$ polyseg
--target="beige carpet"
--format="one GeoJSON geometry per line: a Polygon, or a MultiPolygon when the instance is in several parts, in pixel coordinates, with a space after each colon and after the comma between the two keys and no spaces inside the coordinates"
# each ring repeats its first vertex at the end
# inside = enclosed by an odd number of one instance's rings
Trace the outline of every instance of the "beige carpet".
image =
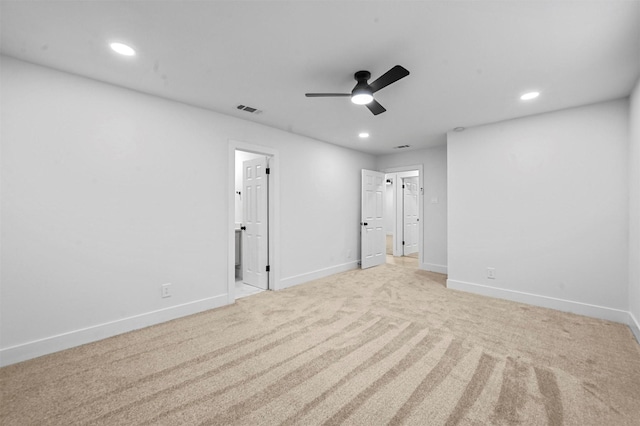
{"type": "Polygon", "coordinates": [[[280,292],[266,292],[240,300],[232,305],[0,369],[1,425],[88,424],[121,425],[128,424],[283,425],[369,425],[392,424],[433,425],[638,425],[640,421],[640,349],[626,326],[619,324],[448,290],[443,287],[443,276],[386,264],[366,271],[352,271],[280,292]]]}
{"type": "Polygon", "coordinates": [[[419,264],[418,259],[413,257],[407,256],[396,257],[391,255],[386,255],[386,263],[393,265],[401,266],[405,268],[410,268],[415,270],[419,270],[419,264]]]}

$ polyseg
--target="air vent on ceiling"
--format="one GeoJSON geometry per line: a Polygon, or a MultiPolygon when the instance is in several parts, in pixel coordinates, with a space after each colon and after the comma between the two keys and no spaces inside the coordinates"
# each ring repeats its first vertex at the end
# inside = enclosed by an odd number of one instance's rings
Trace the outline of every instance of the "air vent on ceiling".
{"type": "Polygon", "coordinates": [[[393,148],[396,149],[401,149],[408,148],[411,146],[409,145],[400,145],[393,148]]]}
{"type": "Polygon", "coordinates": [[[262,112],[262,111],[252,107],[243,105],[239,105],[235,108],[254,114],[261,114],[262,112]]]}

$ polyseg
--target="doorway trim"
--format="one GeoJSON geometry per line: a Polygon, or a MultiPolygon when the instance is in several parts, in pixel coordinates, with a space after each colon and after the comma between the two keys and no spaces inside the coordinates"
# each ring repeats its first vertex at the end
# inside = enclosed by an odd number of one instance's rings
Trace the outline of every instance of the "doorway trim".
{"type": "MultiPolygon", "coordinates": [[[[401,181],[403,172],[411,172],[418,171],[419,183],[420,190],[419,197],[419,237],[418,245],[419,261],[419,269],[426,269],[426,265],[424,263],[424,224],[425,220],[424,215],[424,172],[422,163],[417,165],[415,165],[392,167],[383,169],[382,172],[387,174],[396,173],[396,179],[401,181]]],[[[397,232],[398,225],[397,221],[398,201],[398,188],[402,185],[394,185],[394,213],[396,216],[394,234],[394,256],[397,251],[396,247],[398,238],[397,232]]]]}
{"type": "Polygon", "coordinates": [[[272,148],[240,141],[228,139],[228,167],[227,188],[228,200],[227,229],[227,303],[232,305],[235,301],[235,171],[235,154],[237,150],[268,156],[271,171],[269,181],[268,197],[269,203],[268,212],[269,216],[268,231],[269,238],[268,245],[268,263],[270,267],[268,274],[268,283],[269,290],[280,290],[280,273],[279,269],[280,249],[280,204],[279,200],[280,194],[280,174],[279,155],[278,151],[272,148]]]}

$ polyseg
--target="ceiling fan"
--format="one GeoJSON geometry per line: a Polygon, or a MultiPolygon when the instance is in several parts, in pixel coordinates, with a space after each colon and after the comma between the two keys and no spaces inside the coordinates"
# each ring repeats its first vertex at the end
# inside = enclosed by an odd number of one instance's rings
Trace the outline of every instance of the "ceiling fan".
{"type": "Polygon", "coordinates": [[[409,71],[400,65],[396,65],[369,85],[367,82],[371,76],[370,71],[358,71],[353,75],[357,82],[351,93],[306,93],[305,97],[351,97],[351,101],[355,104],[362,105],[366,105],[369,110],[375,115],[381,114],[387,110],[373,98],[373,94],[385,87],[409,75],[409,71]]]}

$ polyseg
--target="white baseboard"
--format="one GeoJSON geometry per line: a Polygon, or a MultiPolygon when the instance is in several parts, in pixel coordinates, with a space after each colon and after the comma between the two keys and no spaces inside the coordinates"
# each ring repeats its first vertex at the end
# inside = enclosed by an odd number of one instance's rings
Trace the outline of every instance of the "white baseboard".
{"type": "Polygon", "coordinates": [[[6,348],[0,349],[0,366],[4,366],[89,343],[127,332],[219,307],[227,304],[227,294],[199,300],[114,321],[80,329],[6,348]]]}
{"type": "Polygon", "coordinates": [[[440,265],[428,263],[423,263],[420,265],[420,269],[443,274],[447,275],[448,271],[447,266],[445,265],[440,265]]]}
{"type": "Polygon", "coordinates": [[[616,322],[625,324],[629,324],[629,312],[622,310],[595,305],[561,299],[494,287],[478,284],[448,279],[447,282],[447,287],[452,289],[459,290],[491,297],[513,301],[577,314],[616,322]]]}
{"type": "Polygon", "coordinates": [[[636,317],[630,312],[629,313],[628,312],[629,316],[628,324],[638,343],[640,344],[640,323],[636,317]]]}
{"type": "Polygon", "coordinates": [[[281,279],[277,290],[280,290],[311,281],[332,275],[354,269],[358,268],[358,261],[354,259],[354,261],[338,265],[291,277],[281,279]]]}

